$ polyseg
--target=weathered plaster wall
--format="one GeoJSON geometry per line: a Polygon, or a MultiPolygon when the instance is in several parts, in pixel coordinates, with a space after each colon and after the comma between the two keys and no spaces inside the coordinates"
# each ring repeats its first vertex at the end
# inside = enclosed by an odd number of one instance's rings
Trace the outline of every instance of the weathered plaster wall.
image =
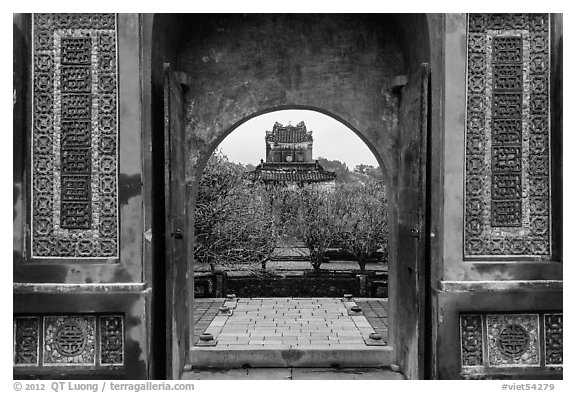
{"type": "Polygon", "coordinates": [[[250,15],[246,16],[228,16],[192,17],[182,39],[178,69],[190,74],[191,85],[187,93],[187,131],[190,156],[190,168],[199,165],[232,127],[249,117],[267,110],[288,106],[304,106],[327,111],[355,128],[378,154],[389,173],[395,167],[393,147],[397,145],[396,124],[397,97],[392,92],[392,78],[405,72],[403,56],[394,31],[384,17],[320,16],[289,16],[285,15],[267,16],[250,15]]]}

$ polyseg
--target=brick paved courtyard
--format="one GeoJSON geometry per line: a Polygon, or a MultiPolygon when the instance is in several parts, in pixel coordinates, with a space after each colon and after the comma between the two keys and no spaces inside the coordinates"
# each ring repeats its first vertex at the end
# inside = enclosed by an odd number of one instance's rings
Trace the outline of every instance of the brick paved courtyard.
{"type": "Polygon", "coordinates": [[[344,348],[348,349],[365,347],[369,345],[384,345],[388,336],[387,323],[387,299],[362,299],[346,300],[335,298],[252,298],[231,300],[219,299],[195,299],[195,335],[194,340],[197,344],[199,336],[205,332],[213,335],[212,347],[216,349],[283,349],[294,348],[309,349],[344,348]],[[375,332],[383,338],[378,341],[371,340],[368,335],[375,332]],[[352,306],[361,306],[362,312],[351,312],[352,306]],[[228,306],[230,311],[218,312],[222,305],[228,306]]]}

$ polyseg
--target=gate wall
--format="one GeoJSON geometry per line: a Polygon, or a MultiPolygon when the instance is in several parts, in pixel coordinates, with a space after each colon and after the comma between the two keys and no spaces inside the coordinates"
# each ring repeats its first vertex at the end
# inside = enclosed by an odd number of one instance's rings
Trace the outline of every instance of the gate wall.
{"type": "Polygon", "coordinates": [[[561,37],[561,18],[557,15],[485,15],[447,14],[445,20],[444,82],[444,105],[442,124],[444,130],[442,207],[437,236],[441,239],[440,262],[437,280],[432,281],[434,375],[439,378],[494,378],[498,376],[521,378],[558,377],[562,375],[562,332],[561,181],[561,103],[557,92],[561,85],[561,64],[558,60],[561,37]]]}
{"type": "MultiPolygon", "coordinates": [[[[153,37],[151,16],[119,13],[111,26],[98,27],[102,21],[84,17],[39,20],[39,29],[47,33],[32,40],[32,16],[14,15],[14,198],[13,207],[14,377],[152,378],[152,344],[162,369],[165,349],[151,334],[151,303],[164,301],[162,281],[151,277],[163,278],[163,226],[156,222],[152,241],[152,213],[162,218],[161,196],[152,209],[153,160],[151,149],[163,137],[154,134],[158,120],[152,117],[155,81],[162,72],[162,61],[174,61],[174,53],[152,57],[152,43],[170,36],[153,37]],[[62,185],[63,166],[62,151],[75,149],[48,142],[51,154],[44,154],[43,136],[64,136],[67,120],[102,130],[102,136],[116,136],[116,143],[71,146],[90,156],[89,169],[78,173],[83,181],[62,185]],[[76,210],[80,218],[68,221],[60,229],[63,201],[86,194],[87,184],[112,174],[116,182],[106,196],[81,201],[92,210],[76,210]],[[62,73],[74,71],[79,84],[89,68],[90,80],[76,95],[89,94],[91,103],[64,97],[75,86],[62,87],[62,73]],[[92,225],[117,216],[117,226],[110,224],[88,237],[82,216],[92,225]],[[54,30],[59,44],[70,45],[70,58],[64,60],[54,48],[54,30]],[[97,40],[100,29],[117,38],[112,48],[97,40]],[[47,203],[33,205],[32,196],[41,202],[45,189],[52,190],[47,203]],[[102,239],[98,247],[84,247],[80,240],[102,239]],[[54,107],[66,110],[68,118],[54,118],[54,107]],[[46,242],[35,246],[30,240],[33,233],[46,242]],[[55,77],[60,82],[57,92],[50,90],[55,77]],[[159,250],[152,265],[152,244],[159,250]],[[103,208],[117,212],[106,217],[103,208]],[[118,247],[102,247],[116,240],[118,247]],[[110,159],[101,166],[97,157],[110,159]],[[96,37],[88,46],[85,36],[96,37]],[[34,180],[42,182],[36,190],[34,180]]],[[[427,293],[430,299],[427,338],[429,378],[559,377],[562,371],[562,332],[561,167],[561,62],[562,16],[552,15],[546,28],[537,20],[499,20],[493,16],[474,18],[470,34],[466,14],[429,15],[431,83],[429,226],[427,293]],[[517,238],[502,246],[497,221],[487,216],[478,224],[473,192],[467,186],[480,184],[476,191],[484,194],[483,206],[495,206],[491,195],[494,173],[486,174],[478,184],[474,173],[479,157],[497,157],[491,146],[496,132],[470,126],[474,110],[500,92],[531,96],[520,117],[504,117],[514,123],[550,119],[536,127],[519,128],[524,142],[496,143],[509,150],[511,166],[517,161],[514,151],[525,152],[520,164],[505,172],[520,177],[527,188],[519,197],[500,199],[511,203],[511,217],[522,217],[513,223],[517,238]],[[512,70],[509,85],[486,91],[488,71],[475,73],[470,62],[481,54],[486,61],[494,61],[485,38],[518,36],[523,39],[522,57],[505,63],[512,69],[527,67],[538,80],[519,89],[512,70]],[[549,195],[548,206],[535,203],[549,195]],[[533,180],[543,180],[530,189],[533,180]],[[482,139],[473,139],[477,130],[482,139]],[[551,159],[546,173],[546,159],[551,159]]],[[[357,125],[357,129],[367,129],[379,146],[394,145],[394,139],[379,139],[377,128],[357,125]]],[[[418,50],[401,42],[411,67],[420,64],[418,50]]],[[[491,161],[480,161],[480,171],[494,168],[491,161]]],[[[207,153],[216,131],[207,137],[203,152],[207,153]]],[[[282,83],[298,83],[298,69],[292,69],[293,78],[282,83]]],[[[163,322],[162,308],[154,317],[163,322]]],[[[346,117],[353,126],[356,121],[352,115],[346,117]]],[[[212,62],[219,55],[208,51],[212,62]]]]}
{"type": "Polygon", "coordinates": [[[150,269],[150,265],[149,219],[144,214],[142,143],[141,137],[139,16],[134,14],[16,14],[14,18],[14,78],[15,82],[14,127],[14,255],[13,260],[14,304],[14,377],[139,379],[150,377],[150,269]]]}

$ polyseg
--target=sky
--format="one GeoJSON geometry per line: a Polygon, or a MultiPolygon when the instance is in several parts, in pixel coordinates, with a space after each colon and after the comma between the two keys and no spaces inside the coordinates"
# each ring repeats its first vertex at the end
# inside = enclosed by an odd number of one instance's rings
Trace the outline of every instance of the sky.
{"type": "Polygon", "coordinates": [[[246,164],[250,163],[255,165],[259,163],[261,159],[265,159],[265,130],[272,130],[273,125],[277,121],[284,125],[290,124],[295,125],[301,121],[305,122],[308,131],[312,130],[313,142],[313,158],[322,157],[332,160],[338,160],[345,163],[351,171],[358,164],[378,166],[377,160],[364,142],[349,128],[335,119],[318,112],[307,110],[282,110],[261,115],[251,119],[241,125],[222,141],[218,148],[226,155],[230,161],[246,164]]]}

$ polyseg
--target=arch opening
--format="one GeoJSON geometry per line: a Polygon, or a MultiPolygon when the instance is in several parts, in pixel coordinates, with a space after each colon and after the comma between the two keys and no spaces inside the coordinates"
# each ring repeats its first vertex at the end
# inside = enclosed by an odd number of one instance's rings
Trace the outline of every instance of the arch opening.
{"type": "MultiPolygon", "coordinates": [[[[408,75],[411,82],[420,63],[429,59],[429,39],[426,15],[352,16],[275,16],[269,20],[264,16],[205,16],[181,15],[177,17],[160,16],[151,21],[152,35],[161,38],[153,42],[169,43],[163,47],[158,44],[152,52],[153,91],[160,92],[163,64],[168,62],[187,76],[188,86],[183,99],[187,162],[192,170],[186,173],[186,181],[191,192],[195,194],[201,172],[211,153],[224,138],[249,119],[278,109],[310,109],[330,115],[345,124],[363,140],[378,159],[380,168],[385,168],[385,176],[390,189],[391,222],[395,222],[390,232],[391,238],[396,239],[403,226],[398,226],[398,215],[403,213],[406,201],[414,201],[399,193],[398,185],[406,174],[399,174],[401,152],[407,140],[402,136],[409,121],[402,111],[403,102],[409,102],[418,91],[413,89],[409,96],[402,93],[405,89],[394,85],[395,76],[408,75]],[[266,30],[274,37],[259,50],[249,45],[266,30]],[[292,30],[301,28],[304,24],[306,34],[294,35],[292,30]],[[322,64],[330,64],[331,69],[323,70],[322,64]],[[334,32],[334,26],[339,26],[341,32],[334,32]],[[297,37],[289,43],[286,37],[297,37]],[[170,37],[180,37],[171,42],[170,37]],[[285,45],[277,45],[279,39],[285,45]]],[[[397,313],[398,304],[397,289],[405,275],[390,287],[391,318],[397,313]]],[[[402,262],[391,262],[390,275],[397,278],[402,262]]],[[[188,283],[189,314],[193,307],[193,286],[188,283]]],[[[399,328],[394,324],[391,328],[390,342],[396,348],[395,330],[399,328]]],[[[407,356],[393,349],[393,359],[407,356]]],[[[161,119],[162,110],[156,110],[154,118],[161,119]]],[[[402,251],[394,250],[390,254],[402,256],[402,251]]],[[[160,109],[158,97],[156,93],[156,108],[160,109]]]]}
{"type": "MultiPolygon", "coordinates": [[[[387,263],[389,230],[386,179],[379,164],[383,160],[377,158],[355,132],[341,122],[318,111],[280,109],[253,116],[235,125],[222,136],[201,167],[195,188],[195,240],[204,239],[205,249],[217,242],[214,237],[209,240],[205,232],[213,230],[205,226],[221,220],[229,206],[235,205],[236,201],[229,199],[224,204],[220,195],[215,195],[214,190],[219,190],[227,196],[239,198],[252,193],[261,186],[266,199],[273,195],[276,199],[289,197],[283,190],[293,191],[308,188],[330,191],[332,204],[349,202],[338,211],[332,209],[332,214],[338,214],[342,225],[345,217],[350,221],[348,225],[355,225],[356,231],[364,230],[364,235],[375,235],[363,247],[373,247],[371,253],[380,255],[381,262],[387,263]],[[358,226],[362,216],[372,215],[372,227],[358,226]],[[351,203],[351,198],[359,198],[365,204],[351,203]],[[382,215],[380,222],[373,218],[382,215]],[[217,220],[215,213],[219,210],[219,215],[217,220]],[[376,244],[384,238],[384,243],[376,244]]],[[[342,244],[341,234],[326,234],[327,241],[333,243],[331,249],[334,258],[343,257],[353,261],[360,249],[352,251],[351,244],[342,244]]],[[[357,242],[361,240],[360,235],[351,232],[351,227],[333,225],[332,231],[346,230],[357,242]]],[[[284,236],[284,249],[293,249],[294,245],[288,241],[289,236],[284,236]]],[[[229,211],[235,218],[243,206],[239,205],[229,211]]],[[[287,198],[280,205],[276,204],[273,209],[279,210],[286,207],[287,198]]],[[[333,224],[337,217],[326,217],[328,224],[333,224]]],[[[301,257],[314,251],[312,246],[308,252],[300,252],[301,257]]],[[[340,296],[347,290],[343,289],[333,296],[340,296]]],[[[292,241],[296,241],[297,232],[293,232],[292,241]]],[[[300,241],[300,249],[306,248],[304,242],[300,241]]],[[[305,203],[301,200],[291,200],[292,203],[305,203]]],[[[365,265],[363,260],[359,267],[364,271],[365,265]]],[[[261,292],[252,296],[268,296],[261,292]]],[[[276,253],[274,258],[279,259],[280,255],[276,253]]],[[[286,293],[292,297],[298,294],[286,293]]]]}

